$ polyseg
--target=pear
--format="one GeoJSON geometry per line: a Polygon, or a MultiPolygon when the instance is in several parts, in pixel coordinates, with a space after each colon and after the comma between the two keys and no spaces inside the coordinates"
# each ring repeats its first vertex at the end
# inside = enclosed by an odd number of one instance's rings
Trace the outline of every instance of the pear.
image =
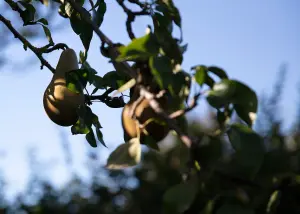
{"type": "MultiPolygon", "coordinates": [[[[131,118],[130,113],[133,107],[133,103],[137,100],[137,92],[135,91],[133,95],[131,100],[124,106],[122,113],[122,125],[124,132],[124,140],[127,141],[132,138],[138,137],[138,133],[140,133],[140,141],[143,145],[145,136],[149,135],[157,142],[159,142],[165,138],[168,134],[170,130],[168,126],[158,123],[154,121],[149,121],[152,119],[158,119],[158,117],[154,111],[151,107],[148,100],[145,98],[137,105],[134,112],[136,119],[131,118]],[[144,128],[140,128],[138,124],[144,124],[145,126],[144,128]]],[[[167,97],[163,97],[157,100],[163,109],[167,110],[168,106],[167,97]]]]}
{"type": "Polygon", "coordinates": [[[44,93],[43,99],[43,103],[45,111],[48,116],[52,121],[58,125],[63,126],[70,126],[76,123],[78,119],[77,109],[80,105],[84,104],[84,97],[83,93],[76,93],[69,90],[66,85],[66,73],[74,70],[79,69],[77,57],[75,51],[72,49],[66,49],[61,54],[54,74],[51,81],[46,89],[44,93]]]}

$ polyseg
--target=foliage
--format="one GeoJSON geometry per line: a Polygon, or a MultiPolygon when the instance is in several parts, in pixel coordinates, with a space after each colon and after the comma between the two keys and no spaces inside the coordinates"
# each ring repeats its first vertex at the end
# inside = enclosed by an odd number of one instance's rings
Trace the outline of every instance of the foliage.
{"type": "MultiPolygon", "coordinates": [[[[278,127],[266,136],[260,135],[252,128],[258,108],[258,99],[256,93],[243,82],[230,78],[226,71],[220,67],[198,64],[185,69],[181,67],[187,44],[183,43],[182,20],[180,12],[172,0],[154,0],[150,1],[128,0],[116,0],[127,15],[126,28],[131,40],[130,44],[114,43],[99,29],[105,20],[106,1],[102,0],[93,1],[77,0],[53,0],[50,4],[56,4],[61,18],[68,20],[75,35],[79,37],[82,43],[82,50],[79,54],[80,69],[68,73],[66,77],[68,89],[79,93],[85,92],[85,105],[78,107],[78,121],[70,128],[73,135],[84,134],[90,147],[97,147],[99,142],[106,147],[101,130],[102,124],[97,115],[93,113],[91,106],[96,99],[110,108],[122,108],[125,104],[122,93],[118,98],[110,94],[116,90],[118,94],[129,90],[131,101],[138,105],[141,98],[148,100],[151,108],[162,120],[161,124],[169,127],[178,141],[175,147],[164,155],[155,153],[152,148],[159,150],[158,143],[149,138],[142,140],[139,135],[120,145],[110,156],[107,161],[107,169],[121,169],[138,165],[133,172],[139,183],[139,187],[131,190],[120,186],[117,191],[111,192],[104,186],[94,182],[90,188],[76,179],[65,190],[56,192],[49,183],[42,183],[44,193],[36,205],[27,205],[22,200],[16,201],[15,208],[30,213],[173,213],[199,214],[252,213],[300,213],[297,203],[299,196],[299,150],[290,151],[285,147],[284,136],[277,134],[278,127]],[[197,101],[204,97],[216,113],[217,128],[211,133],[206,132],[198,126],[191,126],[187,123],[185,113],[197,106],[197,101]],[[97,36],[101,39],[100,54],[111,62],[115,69],[102,76],[88,63],[88,55],[93,36],[97,36]],[[149,18],[148,32],[143,36],[136,39],[131,25],[137,16],[145,16],[149,18]],[[165,96],[172,105],[167,109],[162,109],[158,100],[159,96],[165,96]],[[89,188],[92,192],[92,196],[88,198],[81,196],[77,188],[89,188]],[[141,144],[145,144],[150,150],[141,157],[141,144]],[[237,114],[242,123],[232,122],[233,113],[237,114]],[[278,141],[280,146],[269,148],[268,143],[278,141]],[[140,11],[132,11],[127,4],[138,6],[140,11]],[[175,37],[173,31],[176,26],[180,31],[179,38],[175,37]],[[87,84],[92,87],[92,94],[87,89],[87,84]],[[231,152],[225,150],[229,145],[231,152]],[[190,90],[193,85],[197,90],[190,90]]],[[[36,13],[36,3],[48,5],[49,1],[45,0],[40,1],[26,0],[17,1],[5,0],[12,10],[19,14],[24,26],[42,27],[48,42],[44,47],[36,48],[23,36],[16,31],[10,21],[0,14],[0,19],[23,44],[25,50],[30,49],[50,71],[55,72],[54,68],[43,58],[43,54],[59,49],[65,49],[68,45],[57,43],[52,39],[51,30],[47,27],[50,21],[36,13]]],[[[120,182],[120,178],[127,178],[123,171],[108,170],[111,179],[120,182]]],[[[150,118],[141,126],[153,122],[154,118],[150,118]]]]}

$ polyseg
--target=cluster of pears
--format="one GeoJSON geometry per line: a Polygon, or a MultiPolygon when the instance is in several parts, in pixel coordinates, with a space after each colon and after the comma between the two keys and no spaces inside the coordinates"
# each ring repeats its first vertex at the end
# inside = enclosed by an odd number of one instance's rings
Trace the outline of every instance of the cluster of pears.
{"type": "Polygon", "coordinates": [[[58,125],[63,126],[70,126],[76,123],[78,119],[78,115],[77,110],[80,105],[84,104],[84,93],[77,93],[73,92],[67,88],[66,81],[66,73],[75,70],[79,69],[77,56],[73,49],[65,49],[61,54],[54,74],[51,81],[46,89],[44,93],[43,99],[43,103],[46,113],[51,120],[58,125]]]}
{"type": "MultiPolygon", "coordinates": [[[[124,132],[124,140],[127,141],[132,138],[140,137],[140,141],[143,145],[146,136],[150,136],[154,141],[158,142],[164,139],[168,134],[170,130],[167,125],[161,123],[158,116],[155,112],[151,107],[148,99],[144,98],[139,102],[136,101],[140,98],[139,91],[136,87],[133,91],[130,101],[124,106],[122,113],[122,124],[124,132]]],[[[168,99],[165,95],[155,100],[160,104],[162,109],[168,109],[168,99]]]]}

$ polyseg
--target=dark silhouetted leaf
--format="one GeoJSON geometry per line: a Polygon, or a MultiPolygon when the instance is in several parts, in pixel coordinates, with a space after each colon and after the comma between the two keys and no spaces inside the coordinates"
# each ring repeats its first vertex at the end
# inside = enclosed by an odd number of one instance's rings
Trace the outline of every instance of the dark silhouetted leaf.
{"type": "Polygon", "coordinates": [[[239,124],[232,124],[230,128],[227,132],[229,138],[232,145],[236,152],[237,163],[239,167],[239,171],[243,171],[242,172],[244,176],[245,174],[251,178],[258,172],[263,162],[265,153],[265,149],[262,138],[257,134],[250,128],[246,126],[239,124]]]}
{"type": "Polygon", "coordinates": [[[53,42],[50,30],[45,26],[42,26],[45,34],[47,38],[47,39],[49,42],[49,44],[54,45],[54,42],[53,42]]]}
{"type": "Polygon", "coordinates": [[[216,213],[217,214],[255,214],[254,210],[252,210],[252,209],[241,206],[242,205],[231,203],[233,204],[227,203],[223,205],[222,204],[221,208],[218,209],[216,213]]]}
{"type": "Polygon", "coordinates": [[[97,145],[94,133],[92,129],[89,130],[91,131],[87,134],[86,135],[86,139],[90,145],[91,146],[95,148],[96,146],[97,148],[97,145]]]}
{"type": "Polygon", "coordinates": [[[106,13],[106,4],[104,0],[99,0],[97,1],[98,7],[98,8],[95,15],[94,21],[98,27],[100,27],[103,21],[105,13],[106,13]]]}
{"type": "Polygon", "coordinates": [[[170,206],[180,213],[182,213],[189,208],[192,203],[194,200],[198,191],[198,186],[197,181],[196,179],[192,179],[188,181],[187,182],[178,184],[172,187],[166,191],[163,197],[163,200],[166,205],[166,206],[170,206]]]}

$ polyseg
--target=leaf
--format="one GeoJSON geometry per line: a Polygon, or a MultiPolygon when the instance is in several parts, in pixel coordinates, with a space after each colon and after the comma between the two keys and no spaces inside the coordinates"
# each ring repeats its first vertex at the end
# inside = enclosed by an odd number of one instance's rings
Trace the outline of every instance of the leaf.
{"type": "Polygon", "coordinates": [[[91,25],[85,22],[85,21],[82,17],[82,15],[90,18],[91,16],[89,12],[84,8],[82,8],[82,10],[83,14],[79,13],[75,11],[74,10],[71,5],[67,2],[65,8],[65,10],[70,20],[70,23],[73,30],[77,35],[79,35],[86,52],[89,50],[90,43],[93,35],[93,29],[91,25]]]}
{"type": "Polygon", "coordinates": [[[291,161],[292,157],[286,151],[282,150],[274,150],[270,151],[265,154],[263,163],[260,169],[259,174],[265,176],[274,176],[287,173],[291,171],[292,170],[291,165],[291,161]]]}
{"type": "Polygon", "coordinates": [[[106,13],[106,4],[104,0],[98,0],[97,3],[99,5],[97,11],[96,10],[96,15],[94,19],[94,21],[98,27],[100,27],[103,21],[105,13],[106,13]]]}
{"type": "Polygon", "coordinates": [[[215,74],[216,75],[221,79],[228,79],[228,77],[225,71],[222,69],[218,67],[215,66],[211,66],[207,68],[207,70],[215,74]]]}
{"type": "Polygon", "coordinates": [[[92,84],[98,89],[96,90],[101,89],[105,89],[107,85],[106,86],[105,82],[102,77],[101,77],[97,75],[96,75],[93,77],[92,84]]]}
{"type": "Polygon", "coordinates": [[[97,73],[97,71],[91,67],[87,61],[84,61],[82,64],[81,69],[86,69],[88,72],[88,76],[87,81],[91,84],[89,85],[93,84],[94,79],[97,73]]]}
{"type": "Polygon", "coordinates": [[[227,132],[230,142],[236,152],[237,166],[238,164],[239,168],[243,175],[249,176],[253,178],[259,170],[262,165],[264,158],[265,153],[265,149],[263,141],[261,137],[257,134],[250,128],[246,126],[239,124],[232,124],[230,128],[227,132]]]}
{"type": "Polygon", "coordinates": [[[76,93],[82,93],[84,88],[86,87],[88,79],[88,71],[85,69],[78,69],[66,73],[66,84],[68,89],[76,93]]]}
{"type": "Polygon", "coordinates": [[[42,18],[38,20],[36,21],[45,25],[48,25],[48,21],[44,18],[42,18]]]}
{"type": "Polygon", "coordinates": [[[119,88],[118,88],[117,92],[118,90],[118,93],[121,93],[131,88],[136,84],[136,80],[133,78],[127,82],[119,88]]]}
{"type": "Polygon", "coordinates": [[[166,56],[167,56],[175,61],[175,63],[180,64],[182,63],[183,58],[181,50],[177,42],[172,36],[171,32],[168,29],[169,21],[170,21],[168,17],[167,16],[163,16],[159,13],[155,13],[152,17],[154,26],[154,33],[158,42],[166,56]]]}
{"type": "Polygon", "coordinates": [[[201,86],[205,83],[206,79],[206,75],[207,69],[205,66],[198,66],[195,68],[196,72],[194,76],[197,83],[201,86]]]}
{"type": "Polygon", "coordinates": [[[107,72],[103,77],[104,85],[108,87],[110,87],[116,90],[126,83],[126,79],[124,79],[124,77],[120,75],[117,71],[109,71],[111,72],[107,72]]]}
{"type": "Polygon", "coordinates": [[[152,56],[155,56],[159,51],[159,47],[156,40],[155,36],[151,33],[139,38],[133,39],[131,43],[126,46],[123,46],[119,47],[119,50],[120,54],[117,58],[116,61],[120,62],[122,61],[133,60],[137,60],[137,59],[141,60],[146,59],[152,56]]]}
{"type": "Polygon", "coordinates": [[[191,83],[191,79],[190,75],[186,72],[182,71],[176,72],[173,78],[173,82],[172,87],[175,95],[183,101],[187,99],[189,95],[190,91],[191,83]]]}
{"type": "Polygon", "coordinates": [[[54,44],[51,34],[50,30],[45,26],[44,25],[42,26],[45,34],[48,40],[49,44],[54,45],[54,44]]]}
{"type": "Polygon", "coordinates": [[[125,106],[125,104],[124,100],[122,96],[118,97],[107,97],[109,98],[104,101],[104,102],[108,107],[115,108],[121,108],[125,106]]]}
{"type": "Polygon", "coordinates": [[[157,56],[155,57],[151,57],[149,61],[149,65],[152,73],[156,81],[161,88],[167,88],[171,83],[173,74],[171,62],[169,58],[165,56],[157,56]]]}
{"type": "Polygon", "coordinates": [[[107,148],[107,147],[103,139],[103,135],[100,129],[101,128],[96,128],[96,131],[97,137],[100,143],[107,148]]]}
{"type": "Polygon", "coordinates": [[[93,29],[91,25],[87,24],[86,23],[86,27],[81,31],[80,36],[82,42],[84,46],[86,51],[88,51],[90,46],[90,43],[92,39],[93,35],[93,29]]]}
{"type": "Polygon", "coordinates": [[[194,178],[186,182],[178,184],[172,187],[166,191],[163,197],[163,201],[165,205],[172,208],[180,213],[182,213],[188,209],[194,200],[198,192],[198,187],[197,180],[194,178]]]}
{"type": "Polygon", "coordinates": [[[136,165],[140,162],[141,158],[141,146],[138,138],[134,138],[129,141],[129,142],[122,144],[115,149],[110,155],[108,158],[106,167],[109,169],[123,169],[129,167],[135,166],[136,165]]]}
{"type": "Polygon", "coordinates": [[[91,146],[95,148],[96,146],[97,148],[97,145],[94,133],[92,129],[93,128],[90,128],[90,132],[87,134],[86,135],[86,139],[90,145],[91,146]]]}
{"type": "Polygon", "coordinates": [[[194,75],[194,77],[197,83],[202,87],[204,83],[205,84],[207,85],[211,88],[212,88],[215,82],[208,74],[208,70],[206,66],[202,65],[196,65],[198,66],[194,66],[190,69],[197,71],[196,72],[194,75]]]}
{"type": "Polygon", "coordinates": [[[25,9],[25,10],[20,12],[20,17],[22,18],[23,22],[23,26],[29,25],[34,19],[35,17],[36,10],[32,4],[21,1],[18,1],[18,3],[20,3],[25,9]]]}
{"type": "Polygon", "coordinates": [[[84,52],[80,51],[79,56],[79,63],[83,64],[87,59],[87,53],[85,50],[84,52]]]}
{"type": "Polygon", "coordinates": [[[79,118],[77,122],[71,127],[71,131],[73,135],[80,134],[88,134],[90,131],[89,127],[87,127],[84,123],[83,119],[81,118],[79,118]]]}
{"type": "Polygon", "coordinates": [[[216,108],[220,108],[230,103],[234,104],[238,108],[237,112],[241,118],[248,119],[242,114],[247,114],[256,113],[258,105],[258,100],[255,92],[247,86],[239,81],[233,80],[223,79],[220,83],[214,84],[213,89],[208,92],[207,100],[211,106],[216,108]]]}
{"type": "Polygon", "coordinates": [[[157,3],[158,3],[160,7],[159,8],[157,7],[158,10],[162,12],[166,15],[168,15],[172,17],[172,19],[177,26],[181,28],[181,17],[179,11],[175,5],[172,0],[158,0],[157,3]]]}
{"type": "Polygon", "coordinates": [[[254,210],[253,210],[249,208],[244,207],[238,204],[230,203],[225,203],[227,204],[223,204],[217,211],[216,214],[255,214],[254,210]]]}

